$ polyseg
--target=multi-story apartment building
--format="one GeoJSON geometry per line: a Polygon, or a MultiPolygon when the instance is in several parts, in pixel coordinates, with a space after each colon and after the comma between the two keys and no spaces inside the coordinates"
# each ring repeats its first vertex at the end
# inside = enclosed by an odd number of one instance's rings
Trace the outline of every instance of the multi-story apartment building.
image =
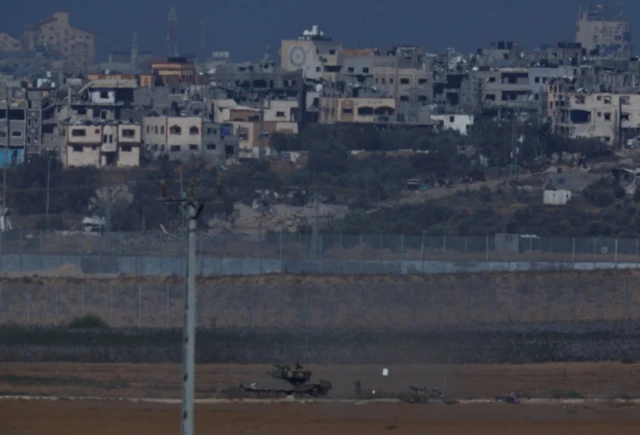
{"type": "Polygon", "coordinates": [[[13,157],[12,163],[21,163],[28,154],[36,154],[41,151],[42,141],[43,97],[43,92],[36,89],[14,89],[9,89],[9,95],[4,95],[4,101],[0,102],[0,152],[7,147],[7,125],[9,129],[9,148],[13,157]],[[9,118],[7,123],[7,115],[9,118]]]}
{"type": "Polygon", "coordinates": [[[142,125],[142,134],[145,150],[152,156],[168,155],[169,159],[185,161],[195,158],[200,158],[207,161],[222,162],[238,154],[238,139],[233,134],[233,126],[223,123],[216,123],[199,116],[148,116],[143,118],[142,125]]]}
{"type": "Polygon", "coordinates": [[[578,19],[576,25],[576,42],[580,44],[590,54],[595,54],[602,57],[620,58],[627,59],[631,56],[631,27],[629,22],[621,17],[617,18],[612,18],[606,15],[604,5],[588,6],[586,10],[580,10],[578,19]]]}
{"type": "Polygon", "coordinates": [[[75,65],[79,67],[86,67],[93,64],[95,60],[95,38],[93,34],[70,24],[68,11],[55,11],[53,15],[30,26],[24,31],[22,45],[24,50],[31,51],[38,49],[54,51],[58,55],[75,65]]]}
{"type": "Polygon", "coordinates": [[[331,80],[335,80],[340,68],[338,56],[343,47],[343,43],[339,41],[334,41],[329,37],[324,35],[317,25],[314,25],[311,30],[304,30],[303,35],[294,39],[284,40],[281,43],[281,67],[286,70],[291,71],[301,71],[304,78],[318,81],[322,79],[331,80]]]}
{"type": "Polygon", "coordinates": [[[178,58],[169,58],[166,60],[158,61],[154,61],[151,66],[153,74],[159,76],[163,85],[176,84],[195,84],[196,78],[196,68],[194,63],[189,61],[185,58],[176,57],[178,58]]]}
{"type": "Polygon", "coordinates": [[[378,98],[351,98],[329,97],[320,97],[320,122],[328,124],[341,123],[382,124],[386,124],[395,123],[396,99],[388,97],[378,98]]]}
{"type": "Polygon", "coordinates": [[[105,167],[136,167],[140,165],[141,131],[140,125],[111,122],[99,122],[85,121],[87,122],[68,125],[66,129],[66,144],[64,156],[65,166],[70,167],[86,166],[105,167]]]}
{"type": "Polygon", "coordinates": [[[594,92],[586,92],[582,89],[577,89],[570,80],[557,79],[549,83],[547,104],[548,114],[552,122],[554,132],[572,138],[591,138],[598,139],[610,146],[619,146],[628,139],[637,137],[640,133],[640,94],[630,94],[594,92]]]}

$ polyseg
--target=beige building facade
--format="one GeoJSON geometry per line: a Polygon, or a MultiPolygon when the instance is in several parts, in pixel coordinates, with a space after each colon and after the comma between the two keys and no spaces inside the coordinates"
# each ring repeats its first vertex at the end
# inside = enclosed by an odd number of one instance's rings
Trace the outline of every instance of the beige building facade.
{"type": "Polygon", "coordinates": [[[85,124],[69,125],[66,132],[65,163],[66,167],[94,166],[99,167],[138,167],[140,160],[141,136],[141,125],[133,124],[85,124]]]}
{"type": "Polygon", "coordinates": [[[319,122],[324,124],[343,123],[364,123],[368,124],[377,123],[388,123],[390,118],[395,114],[396,106],[396,102],[394,98],[349,98],[327,97],[320,97],[320,117],[319,122]]]}
{"type": "Polygon", "coordinates": [[[286,70],[291,71],[301,70],[304,78],[314,80],[318,80],[322,78],[334,81],[340,69],[339,54],[343,47],[343,43],[339,41],[335,41],[330,38],[325,36],[318,26],[314,25],[311,30],[305,30],[302,35],[295,39],[286,40],[282,40],[280,52],[281,58],[281,67],[286,70]]]}

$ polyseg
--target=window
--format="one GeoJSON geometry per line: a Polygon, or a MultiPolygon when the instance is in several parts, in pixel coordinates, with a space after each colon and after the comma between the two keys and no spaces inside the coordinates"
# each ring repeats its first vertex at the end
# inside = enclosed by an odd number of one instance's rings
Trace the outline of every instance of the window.
{"type": "Polygon", "coordinates": [[[208,144],[207,147],[208,150],[215,150],[216,148],[216,144],[208,144]]]}
{"type": "Polygon", "coordinates": [[[455,116],[450,116],[449,118],[449,122],[455,122],[455,116]]]}
{"type": "Polygon", "coordinates": [[[172,135],[179,135],[183,132],[182,131],[181,127],[175,125],[171,127],[170,126],[169,133],[172,135]]]}
{"type": "Polygon", "coordinates": [[[369,68],[367,67],[363,67],[363,74],[368,74],[369,72],[369,68]]]}
{"type": "Polygon", "coordinates": [[[268,139],[269,137],[269,132],[266,132],[264,131],[260,133],[259,137],[264,139],[268,139]]]}
{"type": "Polygon", "coordinates": [[[163,126],[161,126],[160,130],[160,134],[164,135],[165,133],[165,127],[163,126]]]}
{"type": "Polygon", "coordinates": [[[22,132],[20,131],[15,131],[15,130],[11,132],[11,136],[15,138],[23,137],[22,136],[22,132]]]}
{"type": "Polygon", "coordinates": [[[75,145],[72,147],[73,151],[74,152],[83,152],[83,147],[79,145],[75,145]]]}
{"type": "Polygon", "coordinates": [[[157,136],[158,132],[158,126],[156,125],[154,129],[154,132],[157,136]]]}
{"type": "Polygon", "coordinates": [[[405,85],[409,85],[410,83],[410,79],[408,78],[401,78],[401,84],[405,85]]]}
{"type": "Polygon", "coordinates": [[[109,98],[109,94],[108,91],[100,91],[100,98],[103,99],[107,99],[109,98]]]}
{"type": "Polygon", "coordinates": [[[123,137],[126,138],[134,138],[135,136],[135,130],[131,129],[123,129],[122,134],[123,137]]]}
{"type": "Polygon", "coordinates": [[[335,55],[337,53],[336,49],[330,49],[329,52],[330,55],[335,55]]]}
{"type": "Polygon", "coordinates": [[[276,117],[285,117],[285,112],[281,111],[277,111],[276,113],[276,117]]]}
{"type": "Polygon", "coordinates": [[[132,150],[132,146],[130,145],[122,145],[120,149],[122,153],[123,152],[131,152],[132,150]]]}
{"type": "Polygon", "coordinates": [[[420,78],[418,81],[419,84],[425,84],[429,81],[425,78],[420,78]]]}
{"type": "Polygon", "coordinates": [[[150,126],[147,125],[146,128],[146,133],[149,134],[150,132],[150,126]]]}
{"type": "Polygon", "coordinates": [[[83,129],[72,129],[72,131],[71,133],[73,137],[85,137],[86,135],[86,131],[83,129]]]}
{"type": "Polygon", "coordinates": [[[316,67],[316,72],[321,72],[322,68],[321,70],[321,67],[316,67]]]}
{"type": "Polygon", "coordinates": [[[348,71],[349,73],[353,73],[354,72],[354,68],[352,67],[348,67],[348,71]]]}
{"type": "Polygon", "coordinates": [[[621,115],[621,120],[624,121],[629,121],[630,119],[630,114],[628,113],[623,112],[621,115]]]}
{"type": "Polygon", "coordinates": [[[189,150],[192,151],[197,151],[199,147],[198,146],[197,144],[190,144],[189,146],[189,150]]]}
{"type": "Polygon", "coordinates": [[[610,96],[605,96],[604,99],[604,103],[607,104],[611,104],[612,100],[610,96]]]}
{"type": "Polygon", "coordinates": [[[195,126],[192,126],[189,131],[190,135],[198,135],[200,132],[199,128],[195,126]]]}
{"type": "Polygon", "coordinates": [[[612,120],[611,119],[611,113],[605,113],[604,115],[604,119],[608,121],[612,120]]]}
{"type": "Polygon", "coordinates": [[[353,109],[351,108],[343,108],[343,109],[342,113],[345,114],[353,114],[353,109]]]}
{"type": "Polygon", "coordinates": [[[100,134],[100,129],[96,128],[94,131],[95,134],[100,134]]]}
{"type": "Polygon", "coordinates": [[[170,151],[173,152],[180,152],[181,148],[180,145],[173,145],[171,146],[170,147],[170,151]]]}
{"type": "Polygon", "coordinates": [[[535,83],[540,83],[540,77],[535,77],[534,80],[535,83]]]}

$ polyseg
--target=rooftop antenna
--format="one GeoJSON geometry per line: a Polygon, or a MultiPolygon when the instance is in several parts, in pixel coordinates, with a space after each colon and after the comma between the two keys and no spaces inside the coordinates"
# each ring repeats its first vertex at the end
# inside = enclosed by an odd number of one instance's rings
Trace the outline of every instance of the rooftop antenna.
{"type": "Polygon", "coordinates": [[[134,30],[132,38],[131,53],[131,69],[135,69],[137,65],[138,49],[138,42],[137,31],[134,30]]]}
{"type": "Polygon", "coordinates": [[[167,43],[167,51],[169,57],[178,57],[177,38],[177,24],[178,22],[176,8],[175,6],[171,6],[169,11],[168,20],[167,43]]]}

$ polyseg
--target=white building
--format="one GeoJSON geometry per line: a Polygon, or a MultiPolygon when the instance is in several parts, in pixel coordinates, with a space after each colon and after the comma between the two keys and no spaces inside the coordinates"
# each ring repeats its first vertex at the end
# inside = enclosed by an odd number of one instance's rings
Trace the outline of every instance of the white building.
{"type": "Polygon", "coordinates": [[[434,120],[441,122],[443,130],[453,130],[458,132],[462,135],[468,135],[470,128],[474,123],[474,115],[456,114],[445,114],[443,115],[433,115],[430,117],[434,120]]]}

